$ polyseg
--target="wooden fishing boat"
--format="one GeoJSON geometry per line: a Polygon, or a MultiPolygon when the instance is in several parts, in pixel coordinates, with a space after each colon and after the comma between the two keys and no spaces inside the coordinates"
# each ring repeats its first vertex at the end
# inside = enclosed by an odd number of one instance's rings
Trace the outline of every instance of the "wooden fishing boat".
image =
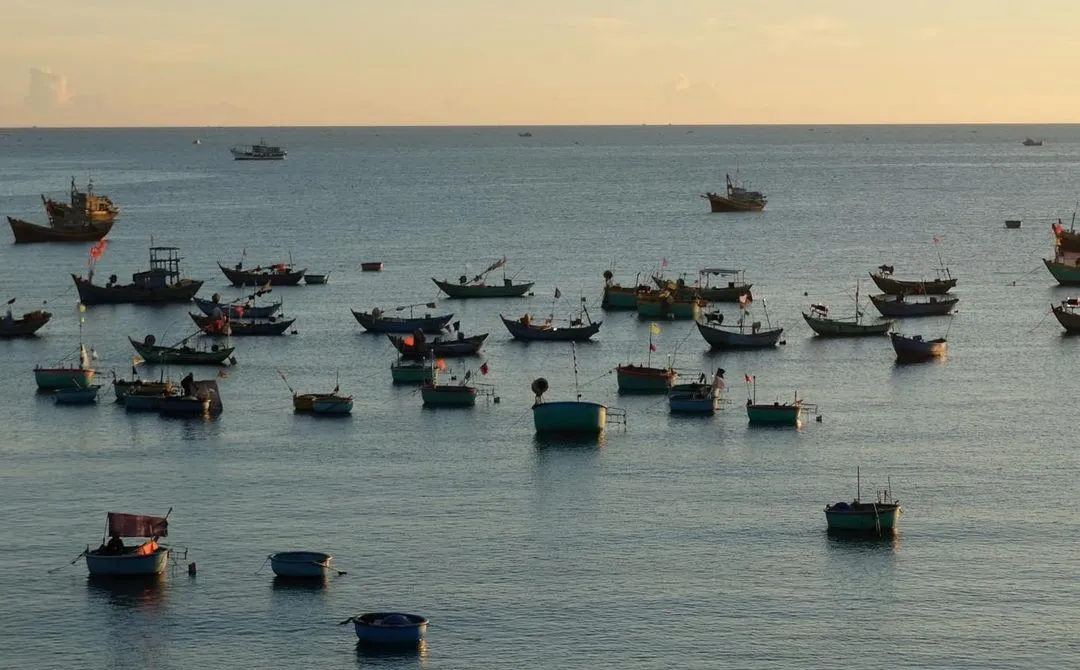
{"type": "Polygon", "coordinates": [[[301,413],[314,413],[314,400],[321,398],[331,398],[336,394],[332,393],[315,393],[299,394],[294,392],[292,396],[294,412],[301,413]]]}
{"type": "Polygon", "coordinates": [[[224,410],[216,380],[194,380],[190,373],[181,382],[182,394],[169,396],[161,398],[158,408],[160,414],[168,416],[211,416],[219,414],[224,410]]]}
{"type": "Polygon", "coordinates": [[[636,309],[639,317],[646,318],[678,319],[693,320],[699,317],[701,308],[708,304],[703,300],[692,296],[684,299],[679,298],[672,292],[665,290],[651,290],[646,292],[639,292],[637,296],[636,309]]]}
{"type": "Polygon", "coordinates": [[[748,395],[746,407],[749,424],[754,425],[787,426],[798,426],[801,422],[802,416],[805,410],[816,411],[816,406],[805,404],[796,391],[793,401],[789,403],[782,403],[778,401],[771,403],[756,403],[756,376],[751,376],[745,375],[748,388],[748,395]]]}
{"type": "MultiPolygon", "coordinates": [[[[447,326],[453,317],[453,313],[443,315],[433,316],[426,314],[422,317],[403,317],[389,316],[379,308],[374,308],[370,313],[350,310],[357,321],[366,331],[380,333],[412,333],[418,330],[428,333],[439,333],[447,326]]],[[[406,307],[398,307],[397,310],[401,310],[406,307]]]]}
{"type": "Polygon", "coordinates": [[[1017,229],[1021,228],[1022,220],[1005,220],[1005,229],[1017,229]]]}
{"type": "Polygon", "coordinates": [[[712,380],[708,380],[705,374],[701,374],[696,382],[682,383],[673,385],[668,392],[669,412],[674,413],[697,414],[713,415],[719,405],[721,392],[724,388],[723,375],[725,371],[718,369],[712,380]]]}
{"type": "Polygon", "coordinates": [[[500,314],[500,318],[507,329],[515,339],[530,341],[586,341],[598,332],[603,322],[584,321],[580,318],[571,320],[562,325],[553,319],[546,319],[542,322],[534,322],[530,314],[526,313],[522,318],[511,320],[500,314]]]}
{"type": "Polygon", "coordinates": [[[607,310],[618,310],[622,309],[631,310],[637,309],[637,294],[642,291],[649,291],[650,287],[646,284],[642,284],[635,282],[635,286],[623,286],[614,282],[614,273],[610,270],[605,270],[603,274],[604,280],[604,288],[601,303],[601,308],[607,310]]]}
{"type": "Polygon", "coordinates": [[[706,268],[699,271],[698,279],[692,284],[688,283],[684,275],[675,280],[666,279],[660,276],[653,276],[654,283],[661,289],[671,292],[680,300],[688,300],[696,298],[710,302],[737,302],[744,296],[752,296],[751,292],[752,284],[745,281],[745,270],[741,269],[715,268],[706,268]],[[725,284],[712,284],[712,277],[728,278],[725,284]]]}
{"type": "Polygon", "coordinates": [[[1071,334],[1080,333],[1080,298],[1073,297],[1062,301],[1059,305],[1052,305],[1051,308],[1054,315],[1066,332],[1071,334]]]}
{"type": "Polygon", "coordinates": [[[332,570],[330,563],[333,559],[332,555],[321,552],[299,551],[288,551],[271,554],[268,558],[272,571],[279,577],[298,579],[325,579],[332,570]]]}
{"type": "Polygon", "coordinates": [[[470,407],[475,406],[479,388],[468,383],[468,378],[457,384],[439,384],[437,376],[421,386],[421,393],[423,405],[429,407],[470,407]]]}
{"type": "Polygon", "coordinates": [[[95,242],[100,240],[108,234],[113,226],[112,222],[44,226],[8,216],[7,219],[14,236],[16,244],[40,243],[49,242],[95,242]]]}
{"type": "Polygon", "coordinates": [[[306,273],[304,276],[304,280],[306,284],[315,285],[319,285],[326,284],[328,281],[329,274],[318,274],[306,273]]]}
{"type": "Polygon", "coordinates": [[[1043,146],[1043,140],[1037,140],[1030,138],[1026,138],[1022,143],[1023,146],[1028,147],[1043,146]]]}
{"type": "Polygon", "coordinates": [[[952,296],[928,295],[923,298],[910,299],[900,293],[899,295],[870,295],[870,300],[877,310],[885,317],[900,318],[949,315],[959,301],[959,297],[952,296]]]}
{"type": "Polygon", "coordinates": [[[616,372],[618,391],[626,394],[665,393],[671,388],[678,376],[677,372],[671,367],[653,367],[646,365],[624,364],[616,367],[616,372]]]}
{"type": "Polygon", "coordinates": [[[204,334],[215,336],[275,336],[284,334],[294,322],[295,318],[269,317],[266,319],[231,319],[227,317],[216,318],[208,316],[194,314],[189,312],[191,318],[204,334]]]}
{"type": "Polygon", "coordinates": [[[361,270],[364,272],[377,272],[383,270],[383,262],[379,261],[373,261],[369,262],[361,262],[361,270]]]}
{"type": "Polygon", "coordinates": [[[164,372],[160,381],[144,380],[139,377],[133,365],[132,372],[132,380],[119,379],[114,372],[112,381],[117,402],[124,403],[127,396],[132,395],[156,395],[164,393],[172,393],[174,386],[172,381],[164,378],[164,372]]]}
{"type": "Polygon", "coordinates": [[[336,393],[320,395],[312,399],[312,411],[315,415],[332,416],[343,416],[351,413],[353,406],[353,400],[352,396],[341,396],[336,393]]]}
{"type": "Polygon", "coordinates": [[[827,523],[827,531],[831,533],[878,536],[892,536],[898,531],[899,518],[904,512],[898,500],[893,499],[889,489],[877,492],[877,500],[864,503],[861,499],[861,482],[857,473],[857,495],[851,503],[844,501],[830,505],[826,505],[824,511],[827,523]]]}
{"type": "Polygon", "coordinates": [[[709,201],[711,212],[716,213],[762,211],[768,202],[766,197],[762,192],[750,190],[732,180],[729,174],[726,174],[726,195],[708,192],[701,196],[709,201]]]}
{"type": "Polygon", "coordinates": [[[195,297],[193,299],[194,304],[207,316],[217,317],[220,313],[232,318],[240,319],[244,318],[259,319],[268,318],[280,311],[282,305],[281,301],[265,305],[255,306],[252,298],[265,292],[260,291],[246,299],[229,303],[220,303],[220,293],[214,293],[211,300],[195,297]]]}
{"type": "Polygon", "coordinates": [[[65,366],[49,367],[35,366],[34,373],[36,384],[40,390],[51,391],[70,388],[87,388],[92,385],[96,372],[90,363],[90,355],[80,341],[78,350],[79,362],[78,366],[65,366]]]}
{"type": "Polygon", "coordinates": [[[1054,260],[1042,259],[1048,270],[1059,284],[1063,286],[1080,286],[1080,256],[1078,256],[1074,262],[1066,262],[1059,256],[1054,260]]]}
{"type": "Polygon", "coordinates": [[[104,538],[100,548],[93,550],[87,549],[84,554],[89,573],[96,576],[131,577],[162,574],[167,566],[170,549],[158,543],[158,539],[168,536],[168,515],[160,517],[109,512],[107,530],[108,542],[104,538]],[[146,538],[143,542],[131,547],[124,546],[122,538],[146,538]]]}
{"type": "Polygon", "coordinates": [[[711,348],[721,350],[771,348],[778,344],[783,331],[781,327],[772,327],[770,322],[763,328],[761,322],[757,321],[746,324],[747,311],[744,309],[740,311],[740,319],[735,326],[722,326],[723,315],[714,313],[708,314],[696,321],[698,331],[711,348]]]}
{"type": "Polygon", "coordinates": [[[873,323],[865,323],[863,319],[864,313],[860,305],[860,288],[857,283],[855,298],[855,311],[853,316],[849,318],[838,318],[829,316],[829,307],[824,304],[812,304],[809,313],[803,311],[802,316],[810,328],[818,335],[824,337],[847,337],[878,336],[887,334],[894,324],[893,320],[886,320],[873,323]]]}
{"type": "Polygon", "coordinates": [[[84,387],[80,386],[63,388],[57,389],[54,393],[55,404],[62,405],[90,404],[96,402],[100,389],[100,385],[92,384],[84,387]]]}
{"type": "Polygon", "coordinates": [[[947,267],[942,266],[938,270],[938,276],[931,280],[902,280],[893,278],[894,266],[888,265],[881,265],[876,272],[870,274],[873,281],[885,294],[894,295],[942,295],[947,293],[958,284],[958,279],[953,277],[947,267]]]}
{"type": "Polygon", "coordinates": [[[273,161],[284,160],[288,152],[283,147],[268,145],[263,139],[259,143],[248,146],[238,145],[231,148],[230,152],[236,161],[273,161]]]}
{"type": "Polygon", "coordinates": [[[94,194],[93,189],[93,181],[89,182],[86,192],[80,192],[76,186],[72,176],[69,194],[69,202],[66,203],[48,198],[43,193],[41,197],[50,227],[73,227],[91,224],[112,224],[119,214],[119,209],[107,196],[94,194]]]}
{"type": "Polygon", "coordinates": [[[219,262],[218,266],[230,282],[235,286],[294,286],[298,284],[306,273],[306,269],[295,269],[291,264],[279,263],[266,267],[258,266],[250,270],[244,270],[241,262],[232,268],[227,268],[219,262]]]}
{"type": "Polygon", "coordinates": [[[518,297],[525,295],[533,286],[535,282],[521,282],[515,283],[512,278],[504,277],[501,285],[497,284],[487,285],[484,280],[488,274],[496,269],[504,266],[508,260],[504,257],[490,265],[482,272],[470,278],[466,275],[461,275],[458,283],[432,278],[433,282],[449,297],[458,299],[473,298],[518,297]]]}
{"type": "Polygon", "coordinates": [[[72,274],[82,303],[87,305],[136,303],[145,304],[184,302],[191,301],[204,282],[181,277],[179,249],[175,247],[150,247],[150,270],[133,273],[131,284],[122,285],[118,283],[116,275],[112,275],[104,286],[93,284],[94,256],[87,278],[72,274]]]}
{"type": "Polygon", "coordinates": [[[1056,251],[1056,255],[1073,254],[1080,252],[1080,232],[1075,230],[1075,222],[1076,214],[1074,211],[1072,222],[1070,229],[1065,229],[1060,218],[1052,227],[1052,232],[1054,235],[1054,246],[1056,251]]]}
{"type": "Polygon", "coordinates": [[[14,299],[8,302],[9,306],[4,317],[0,322],[0,339],[31,337],[51,319],[52,314],[42,310],[35,310],[24,314],[19,318],[14,318],[10,306],[14,301],[14,299]]]}
{"type": "Polygon", "coordinates": [[[889,335],[896,355],[897,361],[903,363],[924,361],[945,356],[947,351],[947,341],[944,337],[926,341],[921,335],[907,336],[894,332],[889,335]]]}
{"type": "Polygon", "coordinates": [[[392,379],[395,384],[420,384],[429,382],[433,379],[434,373],[434,368],[430,360],[423,360],[402,358],[390,365],[392,379]]]}
{"type": "Polygon", "coordinates": [[[353,616],[341,623],[353,623],[355,632],[360,644],[381,647],[417,646],[424,640],[429,622],[425,617],[415,614],[391,612],[372,612],[353,616]]]}
{"type": "Polygon", "coordinates": [[[190,337],[183,340],[172,346],[165,346],[157,345],[155,336],[149,333],[141,343],[128,336],[129,341],[140,357],[147,363],[167,365],[223,365],[233,354],[236,348],[213,344],[206,349],[197,349],[186,344],[190,337]]]}
{"type": "Polygon", "coordinates": [[[535,432],[539,434],[598,434],[605,431],[608,407],[599,403],[577,400],[575,401],[538,401],[532,407],[535,432]]]}
{"type": "Polygon", "coordinates": [[[409,358],[420,359],[433,357],[438,358],[448,358],[478,355],[489,333],[470,336],[466,336],[460,331],[453,337],[428,339],[422,332],[409,335],[387,334],[392,344],[400,353],[403,358],[409,358]]]}

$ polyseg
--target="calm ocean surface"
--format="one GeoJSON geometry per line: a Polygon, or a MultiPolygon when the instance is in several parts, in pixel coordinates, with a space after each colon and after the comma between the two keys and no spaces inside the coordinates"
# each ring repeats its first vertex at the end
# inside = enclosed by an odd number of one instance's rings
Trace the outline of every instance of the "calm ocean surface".
{"type": "MultiPolygon", "coordinates": [[[[0,131],[0,214],[44,222],[39,195],[64,196],[71,176],[112,197],[122,210],[95,275],[127,277],[146,266],[149,243],[181,246],[187,276],[207,281],[200,295],[236,296],[215,265],[287,261],[331,275],[329,285],[275,289],[298,334],[236,340],[238,363],[219,382],[226,411],[209,423],[126,414],[105,385],[100,406],[64,408],[34,391],[33,365],[57,362],[77,349],[79,316],[71,273],[85,273],[89,245],[13,245],[6,226],[0,235],[0,300],[15,297],[18,315],[47,301],[54,318],[34,340],[0,342],[0,395],[5,417],[0,445],[0,666],[13,668],[424,667],[430,668],[1071,667],[1077,656],[1080,505],[1075,433],[1079,339],[1067,337],[1047,310],[1066,296],[1039,262],[1051,250],[1050,222],[1071,217],[1077,197],[1080,127],[652,127],[604,128],[524,128],[65,130],[0,131]],[[689,374],[724,367],[730,403],[712,419],[669,417],[664,398],[618,396],[613,366],[645,357],[650,323],[599,309],[603,271],[611,266],[623,282],[658,268],[664,258],[669,275],[715,265],[745,268],[755,296],[754,317],[785,326],[785,345],[764,352],[712,354],[689,322],[662,323],[657,345],[689,374]],[[415,389],[390,385],[391,346],[384,336],[363,333],[349,311],[432,301],[437,279],[477,271],[506,254],[510,274],[537,281],[534,298],[440,303],[469,333],[490,332],[484,355],[499,402],[465,410],[423,410],[415,389]],[[890,262],[900,277],[931,275],[940,255],[959,279],[957,316],[905,321],[904,332],[950,336],[947,361],[898,368],[887,339],[816,340],[798,314],[813,300],[847,313],[857,281],[871,294],[867,271],[890,262]],[[581,394],[627,411],[628,429],[613,427],[598,447],[537,443],[532,430],[530,381],[546,376],[551,400],[574,397],[574,363],[569,344],[512,342],[497,315],[549,314],[559,287],[558,317],[573,310],[580,296],[603,326],[595,342],[576,347],[581,394]],[[158,588],[128,589],[88,582],[84,563],[63,567],[86,546],[99,544],[107,510],[161,515],[172,506],[170,541],[199,566],[194,579],[181,566],[158,588]],[[864,499],[890,481],[906,512],[894,543],[841,542],[826,537],[823,505],[855,496],[855,467],[861,467],[864,499]],[[346,616],[383,608],[422,613],[433,621],[422,654],[384,656],[358,651],[346,616]],[[799,430],[759,430],[747,426],[743,374],[757,375],[759,398],[803,396],[824,415],[799,430]],[[331,552],[342,575],[317,590],[276,585],[264,559],[272,552],[298,548],[331,552]],[[699,193],[722,188],[724,171],[736,171],[771,196],[763,214],[710,215],[699,193]],[[340,386],[357,400],[351,419],[326,421],[295,415],[278,368],[301,393],[340,386]],[[284,163],[234,163],[227,148],[261,138],[289,149],[284,163]],[[385,261],[383,273],[360,273],[364,260],[385,261]],[[1047,139],[1044,147],[1021,147],[1025,135],[1047,139]]],[[[194,331],[185,305],[151,308],[124,305],[88,308],[82,338],[99,353],[99,378],[130,374],[129,336],[173,342],[194,331]]]]}

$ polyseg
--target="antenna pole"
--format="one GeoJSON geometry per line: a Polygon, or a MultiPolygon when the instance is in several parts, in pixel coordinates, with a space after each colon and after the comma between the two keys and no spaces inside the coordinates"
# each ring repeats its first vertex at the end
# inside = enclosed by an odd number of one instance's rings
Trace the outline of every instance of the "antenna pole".
{"type": "Polygon", "coordinates": [[[857,466],[857,491],[856,502],[861,498],[861,476],[859,466],[857,466]]]}
{"type": "Polygon", "coordinates": [[[575,385],[575,391],[576,399],[580,400],[581,396],[579,388],[578,379],[578,368],[576,354],[576,342],[572,342],[572,347],[573,365],[575,385]]]}

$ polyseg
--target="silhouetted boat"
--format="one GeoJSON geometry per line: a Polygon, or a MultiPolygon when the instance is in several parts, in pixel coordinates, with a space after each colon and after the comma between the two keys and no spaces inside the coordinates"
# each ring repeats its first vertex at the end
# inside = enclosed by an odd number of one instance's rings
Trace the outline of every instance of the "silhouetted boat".
{"type": "Polygon", "coordinates": [[[49,224],[44,226],[11,217],[7,218],[17,243],[68,242],[97,241],[105,237],[111,229],[120,211],[108,197],[94,194],[92,181],[85,192],[79,192],[72,177],[69,203],[65,203],[41,196],[49,224]]]}
{"type": "Polygon", "coordinates": [[[150,247],[150,270],[133,273],[131,284],[123,285],[117,283],[117,278],[114,273],[104,286],[94,285],[93,280],[93,264],[87,278],[72,274],[82,304],[88,305],[134,303],[165,303],[190,301],[202,286],[203,282],[182,277],[179,265],[181,258],[177,247],[150,247]]]}
{"type": "Polygon", "coordinates": [[[534,341],[586,341],[598,332],[603,322],[584,321],[580,318],[563,322],[559,322],[550,318],[540,322],[533,321],[531,315],[526,313],[522,318],[511,320],[500,314],[500,318],[507,329],[515,339],[534,341]]]}
{"type": "Polygon", "coordinates": [[[110,539],[95,550],[87,549],[84,554],[89,574],[95,576],[128,577],[155,575],[162,573],[167,567],[170,549],[158,543],[157,539],[168,536],[168,514],[164,517],[159,517],[109,512],[107,516],[108,521],[106,534],[110,539]],[[148,538],[134,547],[125,547],[121,538],[148,538]]]}
{"type": "Polygon", "coordinates": [[[730,174],[726,174],[726,196],[711,192],[707,192],[701,196],[709,201],[712,213],[731,212],[739,212],[760,211],[764,209],[767,203],[767,198],[762,192],[746,189],[731,179],[730,174]]]}
{"type": "Polygon", "coordinates": [[[829,316],[829,307],[824,304],[812,304],[809,313],[803,311],[802,316],[811,329],[817,334],[823,337],[852,337],[884,335],[890,330],[894,322],[889,320],[872,323],[864,323],[863,318],[864,314],[860,305],[860,289],[857,283],[855,298],[855,311],[853,316],[848,318],[837,318],[829,316]]]}
{"type": "Polygon", "coordinates": [[[504,257],[490,265],[483,271],[470,279],[467,275],[461,275],[458,283],[432,278],[433,282],[445,293],[450,297],[462,299],[469,298],[519,297],[526,294],[533,286],[533,282],[514,283],[513,279],[504,276],[502,284],[487,285],[484,278],[495,269],[505,266],[507,259],[504,257]]]}
{"type": "Polygon", "coordinates": [[[957,285],[958,280],[952,277],[947,267],[942,266],[938,270],[938,276],[931,280],[901,280],[891,277],[895,266],[887,265],[881,265],[876,273],[871,273],[870,275],[875,284],[886,294],[892,295],[907,294],[943,295],[947,293],[957,285]]]}
{"type": "Polygon", "coordinates": [[[899,295],[870,295],[870,301],[884,317],[899,318],[947,315],[952,312],[960,298],[948,295],[942,296],[929,295],[924,298],[910,299],[901,294],[899,295]]]}
{"type": "Polygon", "coordinates": [[[218,266],[230,282],[235,286],[296,286],[304,276],[306,269],[296,270],[291,264],[281,263],[270,266],[265,269],[260,265],[250,270],[243,269],[242,263],[238,263],[234,268],[227,268],[219,262],[218,266]]]}
{"type": "Polygon", "coordinates": [[[11,310],[14,299],[8,301],[8,307],[4,316],[0,321],[0,339],[31,337],[52,318],[52,314],[43,310],[35,310],[24,314],[19,318],[15,318],[11,310]]]}
{"type": "Polygon", "coordinates": [[[736,325],[730,326],[722,325],[724,315],[711,313],[696,321],[697,330],[712,348],[721,350],[771,348],[778,345],[784,328],[771,326],[766,308],[766,324],[764,328],[759,320],[746,324],[747,313],[746,306],[750,300],[740,302],[740,318],[736,325]]]}
{"type": "Polygon", "coordinates": [[[235,160],[242,161],[253,161],[284,160],[288,152],[281,147],[268,145],[263,139],[259,143],[248,146],[233,146],[230,151],[235,160]]]}
{"type": "Polygon", "coordinates": [[[218,336],[271,336],[284,334],[294,322],[296,318],[270,317],[256,320],[248,319],[233,319],[224,316],[217,318],[211,316],[199,315],[188,312],[191,318],[204,334],[218,336]]]}
{"type": "Polygon", "coordinates": [[[926,341],[921,335],[907,336],[894,332],[889,335],[898,361],[902,363],[919,362],[945,356],[947,349],[947,341],[944,337],[926,341]]]}
{"type": "Polygon", "coordinates": [[[1059,305],[1052,305],[1051,309],[1054,315],[1066,332],[1071,333],[1080,333],[1080,298],[1073,297],[1062,301],[1059,305]]]}
{"type": "MultiPolygon", "coordinates": [[[[371,312],[359,312],[355,310],[350,310],[357,322],[367,331],[379,333],[412,333],[418,330],[428,333],[439,333],[444,329],[453,317],[452,313],[438,316],[408,317],[388,316],[384,311],[375,307],[371,312]]],[[[405,307],[398,307],[397,310],[401,310],[405,307]]],[[[434,302],[429,305],[434,307],[434,302]]]]}
{"type": "Polygon", "coordinates": [[[855,499],[849,503],[845,501],[826,506],[824,512],[826,516],[828,533],[881,536],[893,535],[897,531],[899,519],[903,512],[898,500],[892,499],[890,490],[879,491],[875,501],[865,503],[861,499],[861,479],[857,468],[857,493],[855,499]]]}
{"type": "Polygon", "coordinates": [[[155,336],[149,333],[142,342],[137,341],[132,338],[128,337],[130,343],[142,359],[147,363],[169,365],[220,365],[225,363],[233,354],[235,348],[212,344],[206,349],[193,348],[186,344],[190,337],[183,340],[172,346],[165,346],[157,345],[155,336]]]}
{"type": "Polygon", "coordinates": [[[388,334],[388,338],[403,358],[421,359],[430,357],[445,358],[468,356],[478,354],[489,333],[466,337],[462,332],[458,331],[456,336],[438,337],[429,340],[426,336],[418,337],[416,332],[411,335],[388,334]]]}

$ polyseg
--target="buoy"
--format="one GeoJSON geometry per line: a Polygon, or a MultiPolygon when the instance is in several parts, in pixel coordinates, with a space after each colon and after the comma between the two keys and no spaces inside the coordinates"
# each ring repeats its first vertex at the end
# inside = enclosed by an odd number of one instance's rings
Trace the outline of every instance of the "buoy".
{"type": "Polygon", "coordinates": [[[536,396],[541,396],[549,389],[549,385],[546,379],[541,377],[534,380],[531,385],[531,389],[536,396]]]}
{"type": "Polygon", "coordinates": [[[609,281],[613,279],[613,273],[609,270],[605,270],[603,274],[604,279],[609,281]]]}
{"type": "Polygon", "coordinates": [[[192,576],[195,576],[197,571],[197,567],[195,562],[192,562],[188,564],[188,574],[192,576]]]}
{"type": "Polygon", "coordinates": [[[816,422],[821,423],[823,419],[823,416],[819,414],[819,415],[816,416],[816,422]]]}

